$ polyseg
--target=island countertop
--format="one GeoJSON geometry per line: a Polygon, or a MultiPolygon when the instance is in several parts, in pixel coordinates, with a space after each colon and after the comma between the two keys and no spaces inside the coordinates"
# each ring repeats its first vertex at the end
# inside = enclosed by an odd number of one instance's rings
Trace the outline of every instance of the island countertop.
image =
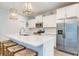
{"type": "Polygon", "coordinates": [[[54,54],[54,45],[56,37],[55,33],[54,35],[35,35],[23,36],[15,34],[11,35],[6,35],[6,37],[7,37],[13,41],[24,46],[24,47],[32,49],[38,52],[38,56],[53,56],[54,54]]]}
{"type": "MultiPolygon", "coordinates": [[[[21,42],[23,42],[36,47],[41,45],[50,40],[52,40],[56,39],[56,37],[52,35],[35,35],[23,36],[15,34],[13,35],[6,35],[7,37],[13,39],[13,40],[17,40],[21,42]]],[[[52,43],[54,43],[53,41],[52,43]]]]}

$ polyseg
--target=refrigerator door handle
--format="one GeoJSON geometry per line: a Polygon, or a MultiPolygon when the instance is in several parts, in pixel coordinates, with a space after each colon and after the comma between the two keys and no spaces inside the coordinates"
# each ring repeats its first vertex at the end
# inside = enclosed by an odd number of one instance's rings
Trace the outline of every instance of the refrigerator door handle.
{"type": "Polygon", "coordinates": [[[64,37],[62,38],[65,38],[65,34],[61,35],[64,37]]]}

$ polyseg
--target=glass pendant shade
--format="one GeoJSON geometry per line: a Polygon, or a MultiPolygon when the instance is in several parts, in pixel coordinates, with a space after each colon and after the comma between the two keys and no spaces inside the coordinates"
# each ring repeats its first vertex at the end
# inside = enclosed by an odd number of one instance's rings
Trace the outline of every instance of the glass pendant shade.
{"type": "Polygon", "coordinates": [[[10,12],[9,20],[10,19],[15,20],[19,19],[17,17],[16,9],[15,8],[11,8],[9,12],[10,12]]]}
{"type": "Polygon", "coordinates": [[[26,4],[25,2],[25,6],[23,12],[24,14],[28,15],[32,14],[32,6],[31,2],[27,2],[26,4]]]}

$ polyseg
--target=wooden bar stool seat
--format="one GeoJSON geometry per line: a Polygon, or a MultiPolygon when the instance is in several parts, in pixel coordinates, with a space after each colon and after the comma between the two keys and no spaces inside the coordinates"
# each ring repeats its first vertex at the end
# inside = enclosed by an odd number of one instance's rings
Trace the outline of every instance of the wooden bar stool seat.
{"type": "Polygon", "coordinates": [[[37,52],[27,48],[25,49],[20,51],[14,54],[14,56],[37,56],[37,52]]]}
{"type": "Polygon", "coordinates": [[[8,52],[9,57],[10,56],[14,56],[15,53],[24,49],[24,47],[20,45],[15,45],[17,46],[14,46],[7,48],[8,52]]]}
{"type": "Polygon", "coordinates": [[[10,40],[0,40],[0,51],[1,55],[3,55],[3,51],[4,47],[3,46],[4,43],[13,42],[10,40]]]}
{"type": "Polygon", "coordinates": [[[10,40],[6,40],[4,41],[0,41],[1,43],[2,44],[10,42],[13,42],[10,40]]]}
{"type": "Polygon", "coordinates": [[[7,52],[8,54],[7,49],[8,47],[15,46],[17,44],[14,42],[10,42],[8,43],[4,43],[3,45],[4,49],[3,49],[5,57],[6,55],[7,57],[7,52]]]}
{"type": "Polygon", "coordinates": [[[1,54],[1,41],[0,43],[0,56],[1,54]]]}

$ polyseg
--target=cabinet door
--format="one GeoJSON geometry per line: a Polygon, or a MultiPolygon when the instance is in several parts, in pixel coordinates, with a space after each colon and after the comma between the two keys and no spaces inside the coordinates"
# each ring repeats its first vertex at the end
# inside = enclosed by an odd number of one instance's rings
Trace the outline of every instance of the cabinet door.
{"type": "Polygon", "coordinates": [[[28,28],[31,28],[32,26],[32,20],[29,20],[28,23],[28,28]]]}
{"type": "Polygon", "coordinates": [[[68,52],[73,53],[77,53],[77,18],[73,18],[69,19],[66,19],[65,26],[65,50],[68,52]],[[69,30],[69,28],[70,28],[70,29],[69,30]]]}
{"type": "Polygon", "coordinates": [[[36,22],[39,23],[43,21],[42,16],[43,15],[40,15],[36,17],[36,22]]]}
{"type": "Polygon", "coordinates": [[[79,5],[79,4],[74,4],[76,5],[71,5],[66,8],[66,13],[68,18],[69,17],[77,16],[77,14],[79,10],[78,11],[79,7],[78,9],[79,5]]]}
{"type": "Polygon", "coordinates": [[[28,23],[28,27],[31,28],[35,28],[35,19],[31,19],[33,20],[29,20],[28,23]]]}
{"type": "Polygon", "coordinates": [[[54,40],[50,40],[46,42],[43,44],[43,56],[53,56],[54,54],[54,40]]]}
{"type": "Polygon", "coordinates": [[[56,19],[58,19],[65,18],[66,16],[66,7],[58,9],[57,8],[57,12],[56,19]]]}
{"type": "Polygon", "coordinates": [[[43,26],[46,27],[56,27],[56,15],[51,15],[43,17],[43,26]]]}

